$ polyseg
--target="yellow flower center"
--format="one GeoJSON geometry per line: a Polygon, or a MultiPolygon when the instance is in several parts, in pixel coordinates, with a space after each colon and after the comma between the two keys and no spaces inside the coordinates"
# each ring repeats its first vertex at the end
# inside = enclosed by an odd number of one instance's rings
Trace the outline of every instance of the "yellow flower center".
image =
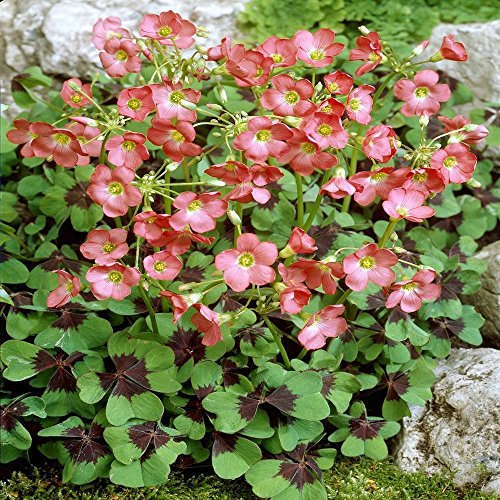
{"type": "Polygon", "coordinates": [[[429,89],[425,87],[418,87],[414,92],[414,94],[416,97],[421,99],[426,98],[429,92],[429,89]]]}
{"type": "Polygon", "coordinates": [[[413,177],[414,182],[419,183],[424,183],[427,179],[427,174],[425,173],[416,173],[418,174],[414,174],[413,177]]]}
{"type": "Polygon", "coordinates": [[[70,98],[70,100],[74,103],[80,103],[82,101],[82,97],[78,94],[73,94],[70,98]]]}
{"type": "Polygon", "coordinates": [[[67,135],[62,133],[57,133],[53,135],[53,137],[54,141],[62,145],[66,145],[70,143],[71,139],[72,138],[67,135]]]}
{"type": "Polygon", "coordinates": [[[127,103],[127,107],[132,110],[136,110],[140,109],[142,104],[140,100],[136,98],[130,98],[127,103]]]}
{"type": "Polygon", "coordinates": [[[317,128],[317,132],[321,135],[324,136],[329,136],[332,132],[332,127],[327,124],[322,124],[317,128]]]}
{"type": "Polygon", "coordinates": [[[37,139],[35,138],[39,137],[39,135],[32,132],[28,132],[28,134],[31,139],[32,140],[37,139]]]}
{"type": "Polygon", "coordinates": [[[305,142],[300,145],[300,149],[306,154],[310,155],[315,153],[315,149],[314,145],[308,142],[305,142]]]}
{"type": "Polygon", "coordinates": [[[396,209],[396,212],[403,217],[406,217],[408,214],[408,209],[404,207],[400,207],[396,209]]]}
{"type": "Polygon", "coordinates": [[[198,200],[195,200],[188,204],[187,210],[190,212],[194,212],[198,210],[202,207],[202,203],[198,200]]]}
{"type": "Polygon", "coordinates": [[[457,162],[455,157],[447,157],[444,161],[444,166],[449,169],[453,169],[456,166],[457,162]]]}
{"type": "Polygon", "coordinates": [[[177,131],[172,131],[171,136],[172,140],[177,143],[183,142],[185,140],[184,137],[181,132],[177,131]]]}
{"type": "Polygon", "coordinates": [[[377,173],[370,177],[370,181],[373,183],[378,183],[384,181],[388,174],[382,173],[377,173]]]}
{"type": "Polygon", "coordinates": [[[261,142],[267,142],[270,140],[271,136],[271,132],[268,130],[260,130],[256,135],[256,139],[261,142]]]}
{"type": "Polygon", "coordinates": [[[120,283],[123,279],[123,274],[118,271],[112,271],[108,273],[108,281],[110,281],[112,283],[116,284],[120,283]]]}
{"type": "Polygon", "coordinates": [[[370,256],[366,256],[366,257],[361,258],[359,262],[359,266],[363,269],[368,270],[374,267],[375,265],[375,260],[374,258],[370,256]]]}
{"type": "Polygon", "coordinates": [[[123,185],[118,182],[114,181],[116,182],[112,182],[109,184],[107,189],[110,194],[114,196],[117,196],[123,193],[123,185]]]}
{"type": "Polygon", "coordinates": [[[312,60],[314,60],[318,61],[323,59],[324,57],[324,53],[321,49],[317,49],[310,52],[309,55],[312,60]]]}
{"type": "Polygon", "coordinates": [[[417,283],[413,282],[411,282],[406,284],[401,287],[405,292],[410,292],[414,290],[418,287],[417,283]]]}
{"type": "Polygon", "coordinates": [[[333,82],[328,85],[328,89],[330,92],[334,92],[338,90],[339,89],[339,85],[335,82],[333,82]]]}
{"type": "Polygon", "coordinates": [[[285,101],[289,104],[296,104],[300,99],[300,97],[297,92],[293,91],[289,91],[285,93],[284,96],[285,101]]]}
{"type": "Polygon", "coordinates": [[[120,61],[124,61],[128,59],[128,56],[126,52],[122,50],[118,50],[115,55],[116,59],[117,59],[120,61]]]}
{"type": "Polygon", "coordinates": [[[245,268],[249,268],[253,266],[255,262],[255,259],[253,255],[247,252],[245,252],[240,255],[237,261],[238,265],[241,267],[245,268]]]}
{"type": "Polygon", "coordinates": [[[70,293],[73,291],[74,287],[74,285],[72,281],[68,281],[65,286],[66,290],[70,293]]]}
{"type": "Polygon", "coordinates": [[[360,102],[359,100],[354,98],[350,100],[349,106],[351,110],[356,111],[360,109],[360,102]]]}
{"type": "Polygon", "coordinates": [[[169,36],[172,32],[172,29],[168,26],[163,26],[158,29],[158,33],[161,37],[165,37],[169,36]]]}
{"type": "Polygon", "coordinates": [[[110,242],[104,244],[102,248],[102,249],[105,253],[109,253],[113,251],[116,247],[116,245],[110,242]]]}
{"type": "Polygon", "coordinates": [[[145,222],[148,224],[152,224],[155,223],[156,219],[156,217],[152,217],[148,218],[145,222]]]}
{"type": "Polygon", "coordinates": [[[167,267],[167,265],[162,261],[156,261],[153,266],[154,270],[157,272],[163,272],[167,267]]]}
{"type": "Polygon", "coordinates": [[[185,96],[184,95],[181,91],[175,91],[171,93],[169,97],[170,102],[175,103],[173,104],[178,104],[183,100],[185,96]]]}
{"type": "Polygon", "coordinates": [[[279,63],[283,61],[284,59],[284,57],[280,54],[274,53],[276,54],[272,54],[271,57],[275,63],[279,63]]]}
{"type": "Polygon", "coordinates": [[[379,60],[379,56],[374,52],[372,52],[369,56],[369,58],[368,58],[371,62],[375,62],[379,60]]]}
{"type": "Polygon", "coordinates": [[[232,163],[227,163],[226,165],[225,163],[224,169],[229,172],[232,172],[236,170],[236,165],[232,163]]]}
{"type": "Polygon", "coordinates": [[[135,142],[131,141],[124,141],[122,145],[122,148],[127,151],[131,151],[135,149],[136,147],[136,146],[135,142]]]}
{"type": "Polygon", "coordinates": [[[330,113],[332,112],[332,107],[328,105],[325,105],[322,109],[321,107],[321,112],[330,113]]]}

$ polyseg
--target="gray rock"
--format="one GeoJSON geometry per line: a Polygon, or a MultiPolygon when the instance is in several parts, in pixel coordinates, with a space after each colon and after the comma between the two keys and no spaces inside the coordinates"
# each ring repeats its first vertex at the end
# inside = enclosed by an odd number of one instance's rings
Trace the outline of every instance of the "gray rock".
{"type": "Polygon", "coordinates": [[[476,310],[482,314],[486,321],[481,331],[484,339],[484,345],[500,348],[500,240],[483,248],[475,257],[485,261],[489,264],[486,272],[481,276],[482,287],[479,291],[472,295],[463,297],[470,303],[475,306],[476,310]]]}
{"type": "Polygon", "coordinates": [[[500,42],[500,19],[487,23],[461,24],[440,24],[433,29],[429,42],[429,46],[425,53],[431,55],[437,51],[441,45],[442,39],[446,34],[453,34],[456,40],[464,44],[470,56],[467,62],[440,61],[436,67],[468,85],[478,100],[500,102],[500,56],[499,52],[500,42]]]}
{"type": "Polygon", "coordinates": [[[423,408],[412,408],[412,416],[404,419],[402,436],[396,454],[397,463],[404,470],[412,472],[423,471],[428,473],[447,472],[455,473],[454,480],[457,485],[464,486],[470,483],[480,485],[484,491],[500,493],[500,406],[498,405],[500,381],[500,350],[483,349],[453,349],[448,359],[440,362],[436,370],[436,381],[433,400],[423,408]]]}
{"type": "Polygon", "coordinates": [[[66,77],[88,77],[101,69],[98,54],[91,41],[92,26],[98,19],[113,15],[121,18],[124,26],[136,33],[142,17],[147,13],[158,13],[171,9],[200,26],[207,28],[210,33],[208,39],[197,39],[204,45],[211,46],[217,44],[223,36],[230,34],[239,36],[235,25],[238,12],[242,9],[247,0],[212,0],[208,3],[197,0],[171,0],[167,2],[156,0],[146,0],[131,3],[119,0],[3,0],[0,12],[0,90],[2,94],[2,102],[9,104],[10,80],[13,75],[32,65],[39,65],[46,74],[54,74],[66,77]]]}

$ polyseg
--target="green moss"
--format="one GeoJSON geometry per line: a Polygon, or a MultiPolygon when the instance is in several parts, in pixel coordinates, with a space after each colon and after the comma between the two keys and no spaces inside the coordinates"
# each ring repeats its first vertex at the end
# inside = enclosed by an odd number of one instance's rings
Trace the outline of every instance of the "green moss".
{"type": "MultiPolygon", "coordinates": [[[[255,498],[245,481],[225,481],[213,476],[199,475],[185,479],[179,474],[172,474],[166,484],[159,487],[137,489],[123,488],[102,480],[90,485],[80,486],[61,484],[59,471],[52,469],[44,470],[35,469],[28,475],[17,471],[9,481],[0,482],[0,488],[6,500],[16,499],[31,500],[45,499],[86,500],[144,500],[148,499],[165,500],[234,500],[255,498]]],[[[428,476],[422,473],[412,474],[404,473],[388,461],[376,462],[364,459],[360,461],[343,460],[335,464],[334,469],[325,474],[325,482],[329,498],[337,500],[421,500],[458,500],[495,499],[472,488],[460,490],[453,485],[451,477],[442,475],[428,476]]]]}

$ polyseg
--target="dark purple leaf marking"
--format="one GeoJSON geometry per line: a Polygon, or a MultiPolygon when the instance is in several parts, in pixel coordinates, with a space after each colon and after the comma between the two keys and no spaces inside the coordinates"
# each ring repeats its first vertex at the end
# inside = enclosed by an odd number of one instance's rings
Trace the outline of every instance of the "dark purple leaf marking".
{"type": "Polygon", "coordinates": [[[202,343],[202,337],[200,333],[192,330],[186,331],[179,327],[177,331],[173,335],[168,345],[173,351],[175,356],[175,365],[180,367],[185,364],[191,357],[195,363],[205,358],[206,348],[202,343]]]}
{"type": "Polygon", "coordinates": [[[21,416],[26,413],[29,409],[27,405],[20,401],[17,402],[8,404],[9,405],[0,405],[0,428],[1,428],[7,431],[14,429],[17,423],[17,416],[21,416]]]}
{"type": "Polygon", "coordinates": [[[219,432],[213,432],[214,440],[212,451],[214,458],[223,453],[230,453],[234,452],[237,439],[235,435],[224,434],[219,432]]]}
{"type": "Polygon", "coordinates": [[[351,435],[363,440],[366,440],[374,438],[378,436],[380,428],[385,424],[385,420],[371,421],[364,417],[350,419],[349,427],[351,435]]]}

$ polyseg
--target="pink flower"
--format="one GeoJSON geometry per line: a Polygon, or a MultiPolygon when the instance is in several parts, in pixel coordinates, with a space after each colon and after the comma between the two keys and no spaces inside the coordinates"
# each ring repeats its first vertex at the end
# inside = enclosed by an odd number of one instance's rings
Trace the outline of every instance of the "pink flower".
{"type": "Polygon", "coordinates": [[[86,156],[74,134],[70,131],[66,129],[58,129],[46,123],[39,122],[31,124],[30,130],[39,137],[34,138],[31,144],[33,151],[36,156],[47,158],[52,157],[57,164],[68,168],[73,167],[78,163],[79,156],[86,156]]]}
{"type": "Polygon", "coordinates": [[[431,193],[437,193],[443,191],[445,187],[445,185],[441,176],[437,170],[432,168],[420,168],[418,169],[408,170],[407,176],[405,181],[401,187],[405,188],[407,190],[414,190],[421,191],[426,197],[431,193]]]}
{"type": "Polygon", "coordinates": [[[186,157],[192,157],[201,154],[202,150],[201,146],[197,145],[192,142],[196,136],[196,132],[192,124],[187,121],[178,121],[174,124],[169,120],[158,118],[154,118],[151,122],[152,127],[148,129],[147,135],[149,140],[156,145],[161,145],[165,154],[175,162],[180,162],[186,157]]]}
{"type": "Polygon", "coordinates": [[[344,48],[344,44],[338,43],[334,43],[335,34],[332,30],[326,29],[319,29],[314,35],[310,32],[305,30],[300,30],[293,36],[293,41],[298,49],[297,54],[297,58],[312,66],[317,68],[327,66],[332,64],[334,59],[344,48]]]}
{"type": "Polygon", "coordinates": [[[391,251],[386,249],[380,249],[376,244],[372,243],[366,245],[359,250],[345,257],[343,263],[344,271],[346,274],[345,282],[348,287],[355,291],[361,291],[365,289],[370,281],[381,287],[389,286],[397,278],[394,272],[390,267],[398,263],[398,257],[391,251]]]}
{"type": "Polygon", "coordinates": [[[275,278],[275,272],[271,266],[277,260],[278,252],[275,244],[270,242],[261,242],[255,234],[249,233],[244,233],[237,238],[237,249],[227,250],[222,252],[215,257],[215,267],[219,270],[224,271],[224,281],[235,291],[239,292],[245,290],[251,284],[261,286],[273,282],[275,278]]]}
{"type": "Polygon", "coordinates": [[[117,17],[108,17],[104,19],[100,19],[94,24],[92,42],[98,50],[102,50],[107,42],[113,38],[120,39],[124,37],[126,38],[130,36],[130,34],[128,30],[121,27],[121,20],[117,17]]]}
{"type": "Polygon", "coordinates": [[[296,62],[297,48],[291,39],[285,38],[279,38],[275,36],[271,36],[264,41],[260,46],[256,47],[256,50],[262,53],[266,57],[270,57],[273,61],[273,68],[280,67],[286,67],[293,66],[296,62]]]}
{"type": "Polygon", "coordinates": [[[179,273],[182,268],[182,261],[168,250],[164,250],[148,256],[144,259],[143,264],[146,271],[152,278],[159,280],[173,280],[179,273]]]}
{"type": "Polygon", "coordinates": [[[175,230],[181,230],[188,225],[194,231],[201,233],[209,232],[215,228],[216,224],[215,218],[220,217],[226,213],[228,206],[227,202],[219,198],[220,192],[205,193],[198,195],[193,192],[183,192],[178,195],[172,205],[179,210],[170,217],[170,226],[175,230]]]}
{"type": "Polygon", "coordinates": [[[118,263],[106,266],[94,266],[89,269],[86,274],[86,278],[90,285],[91,291],[98,300],[104,300],[110,298],[117,300],[122,300],[131,293],[131,286],[137,285],[140,280],[140,273],[134,268],[124,266],[118,263]]]}
{"type": "Polygon", "coordinates": [[[356,44],[357,48],[352,50],[349,56],[349,61],[362,60],[360,61],[367,61],[356,70],[356,76],[360,77],[366,73],[373,70],[382,61],[382,47],[378,32],[372,32],[364,36],[357,37],[356,44]]]}
{"type": "Polygon", "coordinates": [[[290,269],[302,270],[305,276],[305,282],[308,287],[312,289],[316,289],[322,286],[325,293],[329,295],[335,294],[337,287],[336,280],[344,277],[345,275],[342,264],[337,262],[329,262],[301,259],[299,259],[291,265],[290,269]]]}
{"type": "Polygon", "coordinates": [[[440,174],[446,184],[451,182],[456,183],[463,183],[467,181],[472,177],[477,161],[476,156],[472,153],[467,145],[458,143],[452,143],[447,145],[444,149],[439,149],[432,155],[430,163],[432,167],[439,171],[440,174]]]}
{"type": "Polygon", "coordinates": [[[214,240],[213,238],[206,237],[200,234],[195,234],[186,229],[179,231],[168,230],[163,232],[162,239],[154,246],[167,246],[170,252],[176,255],[180,255],[188,251],[193,243],[201,243],[207,245],[211,244],[214,240]]]}
{"type": "Polygon", "coordinates": [[[478,125],[472,126],[474,130],[457,130],[462,129],[465,125],[470,125],[471,123],[464,115],[457,115],[451,119],[444,116],[438,116],[438,119],[444,124],[446,134],[447,132],[458,131],[449,136],[449,142],[462,142],[469,145],[479,144],[489,133],[488,129],[483,125],[478,125]]]}
{"type": "Polygon", "coordinates": [[[226,64],[226,69],[235,79],[236,84],[243,87],[261,86],[267,83],[271,70],[274,65],[272,57],[265,57],[262,53],[255,50],[245,50],[243,45],[239,44],[231,49],[226,64]]]}
{"type": "Polygon", "coordinates": [[[224,163],[212,165],[204,172],[213,177],[222,180],[227,185],[235,185],[245,180],[251,179],[251,174],[249,168],[243,163],[234,160],[230,160],[224,163]]]}
{"type": "Polygon", "coordinates": [[[343,305],[330,305],[313,314],[298,335],[298,339],[305,348],[309,350],[314,350],[322,348],[326,343],[326,337],[334,338],[338,336],[347,329],[347,323],[344,318],[338,317],[342,315],[345,309],[343,305]]]}
{"type": "Polygon", "coordinates": [[[220,44],[216,46],[208,48],[207,52],[207,56],[209,61],[218,61],[225,58],[228,58],[231,48],[232,36],[227,36],[222,39],[220,44]]]}
{"type": "Polygon", "coordinates": [[[94,260],[99,265],[110,265],[128,253],[129,248],[126,242],[128,234],[126,230],[119,228],[110,230],[94,229],[88,234],[86,240],[80,247],[80,251],[86,259],[94,260]]]}
{"type": "Polygon", "coordinates": [[[336,149],[341,149],[345,147],[349,140],[349,136],[347,132],[342,126],[340,118],[336,115],[320,112],[318,112],[313,114],[304,128],[304,130],[309,138],[321,148],[326,148],[330,146],[336,149]]]}
{"type": "Polygon", "coordinates": [[[143,161],[149,158],[149,153],[145,145],[146,138],[143,134],[130,132],[126,132],[122,137],[121,135],[113,137],[107,141],[105,147],[108,152],[108,157],[109,161],[118,167],[125,167],[131,169],[135,169],[141,165],[143,161]]]}
{"type": "Polygon", "coordinates": [[[196,34],[196,27],[190,22],[184,19],[179,15],[170,10],[157,15],[153,14],[147,14],[143,19],[140,26],[140,32],[142,36],[157,40],[164,45],[176,46],[182,49],[192,46],[195,42],[192,36],[196,34]]]}
{"type": "Polygon", "coordinates": [[[160,241],[163,235],[164,229],[170,228],[169,219],[170,215],[162,214],[158,214],[153,211],[145,211],[135,216],[134,221],[135,223],[133,229],[133,233],[145,239],[153,246],[161,246],[156,244],[156,242],[160,241]]]}
{"type": "Polygon", "coordinates": [[[266,163],[255,163],[250,166],[250,172],[252,176],[252,182],[257,186],[261,187],[277,181],[283,177],[284,175],[280,168],[266,163]]]}
{"type": "Polygon", "coordinates": [[[309,289],[303,285],[299,285],[295,286],[288,286],[279,294],[281,314],[296,314],[300,313],[303,308],[309,303],[311,297],[311,293],[309,289]]]}
{"type": "Polygon", "coordinates": [[[347,95],[350,91],[354,83],[354,79],[348,74],[341,71],[336,71],[333,73],[325,75],[324,80],[325,87],[328,92],[333,95],[347,95]]]}
{"type": "Polygon", "coordinates": [[[157,117],[170,120],[175,119],[182,121],[194,122],[197,117],[197,112],[184,106],[189,105],[196,105],[201,97],[201,92],[190,88],[183,88],[182,83],[175,83],[165,78],[162,84],[154,84],[150,85],[153,95],[153,100],[157,108],[157,117]]]}
{"type": "Polygon", "coordinates": [[[366,156],[375,160],[381,163],[386,163],[397,153],[397,138],[395,132],[391,127],[382,124],[371,128],[366,133],[362,145],[362,149],[366,156]]]}
{"type": "Polygon", "coordinates": [[[173,322],[177,323],[182,316],[195,302],[188,301],[190,296],[182,296],[170,291],[161,291],[159,296],[165,297],[171,304],[172,309],[173,313],[173,322]]]}
{"type": "Polygon", "coordinates": [[[198,312],[191,317],[191,321],[197,329],[199,331],[204,334],[202,341],[202,345],[213,346],[222,340],[222,334],[219,323],[219,315],[215,312],[211,310],[206,306],[202,304],[194,304],[193,306],[198,312]]]}
{"type": "Polygon", "coordinates": [[[435,210],[431,207],[426,206],[422,206],[426,199],[426,195],[420,191],[412,190],[407,190],[403,188],[399,188],[391,191],[387,200],[382,204],[385,211],[392,219],[404,219],[416,222],[422,222],[423,219],[431,217],[435,214],[435,210]]]}
{"type": "Polygon", "coordinates": [[[150,112],[154,109],[155,105],[153,101],[151,89],[147,86],[141,87],[134,87],[122,90],[119,95],[117,104],[120,113],[124,116],[129,117],[136,121],[143,121],[150,112]]]}
{"type": "Polygon", "coordinates": [[[377,195],[384,200],[388,198],[389,193],[393,188],[401,187],[405,179],[407,173],[407,169],[401,169],[395,170],[391,167],[384,167],[367,172],[367,171],[357,173],[348,179],[351,183],[358,187],[358,191],[354,195],[354,200],[362,206],[366,206],[373,202],[377,195]]]}
{"type": "Polygon", "coordinates": [[[47,298],[47,307],[52,308],[58,308],[70,302],[71,298],[75,297],[79,294],[80,284],[80,279],[63,270],[55,270],[51,272],[58,274],[58,284],[57,288],[50,292],[47,298]]]}
{"type": "Polygon", "coordinates": [[[87,125],[74,121],[68,125],[68,129],[73,133],[80,144],[81,148],[85,155],[85,156],[78,155],[77,165],[87,165],[90,161],[90,157],[99,157],[102,144],[102,141],[97,139],[101,133],[100,129],[96,127],[87,125]]]}
{"type": "Polygon", "coordinates": [[[104,52],[100,52],[99,57],[104,68],[109,76],[115,78],[119,78],[124,76],[128,73],[139,73],[141,70],[141,62],[137,55],[140,51],[140,47],[130,40],[120,40],[117,38],[111,38],[104,46],[104,52]]]}
{"type": "Polygon", "coordinates": [[[464,46],[461,42],[457,42],[451,34],[450,34],[443,37],[442,44],[439,51],[441,58],[447,60],[463,62],[468,60],[468,55],[464,46]]]}
{"type": "Polygon", "coordinates": [[[395,283],[391,286],[391,290],[395,290],[388,296],[386,303],[386,308],[394,308],[398,303],[404,312],[411,313],[416,311],[421,308],[423,300],[437,300],[441,294],[441,284],[430,283],[435,279],[436,273],[430,270],[420,270],[411,278],[395,283]]]}
{"type": "Polygon", "coordinates": [[[451,92],[447,84],[438,84],[439,76],[437,72],[432,70],[424,70],[416,73],[414,80],[403,79],[396,82],[394,88],[394,95],[405,102],[401,109],[402,114],[406,116],[420,115],[429,116],[439,111],[440,107],[440,102],[445,102],[450,98],[451,92]]]}
{"type": "Polygon", "coordinates": [[[92,97],[92,92],[90,84],[82,85],[82,81],[76,78],[71,78],[63,83],[62,89],[60,94],[63,101],[73,108],[78,108],[90,103],[89,99],[81,94],[81,93],[72,89],[69,85],[70,82],[80,87],[83,92],[88,96],[92,97]]]}
{"type": "Polygon", "coordinates": [[[256,186],[251,180],[251,173],[249,172],[250,177],[246,180],[239,183],[223,198],[227,200],[237,201],[241,203],[248,203],[254,201],[260,204],[265,204],[271,199],[271,193],[265,188],[256,186]]]}
{"type": "Polygon", "coordinates": [[[352,195],[356,192],[356,187],[348,181],[345,177],[345,173],[343,167],[340,167],[336,169],[333,177],[325,184],[321,187],[320,192],[322,194],[328,194],[331,198],[336,199],[340,199],[352,195]]]}
{"type": "Polygon", "coordinates": [[[341,102],[334,98],[329,98],[321,103],[317,109],[317,112],[327,113],[335,115],[341,118],[345,110],[345,106],[341,102]]]}
{"type": "Polygon", "coordinates": [[[348,96],[346,104],[346,111],[349,118],[359,123],[364,125],[368,124],[371,120],[370,112],[372,108],[373,101],[369,94],[375,91],[374,87],[370,85],[362,85],[351,92],[348,96]]]}
{"type": "Polygon", "coordinates": [[[289,163],[292,169],[303,176],[311,175],[315,168],[326,170],[338,164],[338,159],[334,156],[326,152],[322,152],[317,144],[308,138],[304,130],[292,129],[293,137],[287,140],[290,150],[278,158],[281,163],[289,163]]]}
{"type": "Polygon", "coordinates": [[[286,116],[291,115],[301,117],[309,114],[315,111],[316,107],[312,102],[308,100],[312,97],[314,90],[312,83],[305,79],[294,80],[291,76],[282,74],[283,75],[277,75],[271,78],[271,83],[274,88],[265,91],[261,98],[261,102],[263,107],[274,112],[274,114],[281,116],[286,116]]]}
{"type": "Polygon", "coordinates": [[[285,258],[295,254],[310,254],[314,253],[317,249],[314,238],[310,236],[302,229],[298,227],[294,227],[292,231],[288,242],[286,246],[280,253],[280,257],[285,258]]]}
{"type": "Polygon", "coordinates": [[[130,184],[136,175],[133,170],[123,167],[116,168],[112,171],[105,165],[98,165],[91,177],[87,192],[91,199],[102,206],[105,214],[110,217],[114,217],[121,216],[126,214],[129,206],[131,207],[139,205],[142,200],[142,194],[138,189],[130,184]]]}
{"type": "Polygon", "coordinates": [[[292,137],[292,132],[286,125],[278,123],[274,124],[269,117],[260,116],[252,118],[248,121],[247,130],[239,134],[234,140],[234,147],[245,152],[245,157],[256,162],[262,162],[267,160],[269,156],[278,157],[284,154],[288,151],[289,147],[284,141],[292,137]]]}
{"type": "Polygon", "coordinates": [[[35,156],[35,154],[32,148],[32,141],[40,135],[35,133],[33,129],[37,130],[41,126],[48,125],[43,122],[36,122],[32,123],[23,119],[18,119],[13,122],[15,129],[7,131],[6,136],[9,142],[16,144],[24,144],[20,151],[22,156],[28,158],[35,156]]]}

